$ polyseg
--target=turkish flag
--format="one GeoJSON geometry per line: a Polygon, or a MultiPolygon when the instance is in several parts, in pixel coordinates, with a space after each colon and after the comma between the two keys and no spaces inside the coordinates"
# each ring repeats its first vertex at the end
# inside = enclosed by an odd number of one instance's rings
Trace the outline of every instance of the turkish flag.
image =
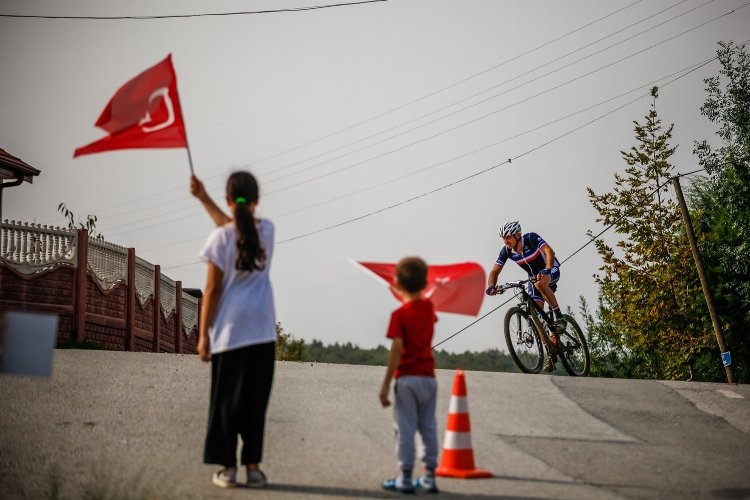
{"type": "Polygon", "coordinates": [[[166,59],[135,77],[119,88],[105,108],[95,125],[108,133],[106,137],[75,150],[73,157],[110,150],[140,148],[179,148],[187,146],[184,126],[177,89],[177,84],[170,54],[166,59]]]}
{"type": "MultiPolygon", "coordinates": [[[[483,268],[477,263],[468,262],[456,264],[428,266],[427,285],[423,293],[424,297],[431,300],[437,311],[476,316],[479,312],[484,296],[486,280],[483,268]]],[[[371,272],[391,288],[391,292],[398,300],[402,299],[393,289],[396,284],[396,263],[354,262],[371,272]]]]}

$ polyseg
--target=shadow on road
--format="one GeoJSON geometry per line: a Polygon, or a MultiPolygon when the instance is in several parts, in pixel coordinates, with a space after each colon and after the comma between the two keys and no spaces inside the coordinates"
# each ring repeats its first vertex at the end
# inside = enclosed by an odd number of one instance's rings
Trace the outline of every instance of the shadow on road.
{"type": "MultiPolygon", "coordinates": [[[[292,493],[296,493],[303,495],[336,496],[354,498],[375,498],[380,499],[401,498],[404,496],[399,493],[365,489],[343,488],[319,486],[307,485],[285,484],[275,484],[267,484],[265,490],[292,493]]],[[[524,497],[501,495],[494,495],[471,493],[462,494],[453,492],[446,491],[441,489],[440,494],[433,497],[435,498],[446,499],[459,499],[512,500],[523,498],[525,500],[541,500],[542,497],[524,497]]]]}

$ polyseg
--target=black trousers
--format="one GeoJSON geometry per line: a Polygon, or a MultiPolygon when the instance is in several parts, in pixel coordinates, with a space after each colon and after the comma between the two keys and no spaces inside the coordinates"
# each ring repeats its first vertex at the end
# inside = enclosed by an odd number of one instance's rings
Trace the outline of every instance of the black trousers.
{"type": "Polygon", "coordinates": [[[241,465],[260,463],[262,456],[266,412],[273,379],[275,360],[275,342],[269,342],[212,355],[212,372],[208,426],[204,450],[204,464],[219,464],[225,467],[237,467],[238,434],[242,437],[241,465]]]}

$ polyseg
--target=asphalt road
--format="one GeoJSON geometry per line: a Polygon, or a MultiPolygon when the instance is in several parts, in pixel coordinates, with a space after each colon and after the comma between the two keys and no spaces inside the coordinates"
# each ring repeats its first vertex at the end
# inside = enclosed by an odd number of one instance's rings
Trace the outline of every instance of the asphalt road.
{"type": "MultiPolygon", "coordinates": [[[[201,463],[209,384],[209,366],[189,355],[58,350],[51,380],[0,375],[0,498],[178,498],[182,499],[237,498],[389,498],[401,496],[381,491],[379,483],[397,473],[391,411],[380,407],[377,396],[384,367],[278,362],[269,411],[263,466],[271,482],[266,490],[220,490],[211,485],[210,476],[216,468],[201,463]]],[[[559,498],[582,499],[633,498],[750,498],[750,387],[716,384],[620,380],[476,372],[466,372],[474,452],[477,465],[494,473],[491,479],[461,480],[440,478],[441,498],[559,498]]],[[[438,423],[442,442],[454,373],[443,369],[439,373],[438,423]]]]}

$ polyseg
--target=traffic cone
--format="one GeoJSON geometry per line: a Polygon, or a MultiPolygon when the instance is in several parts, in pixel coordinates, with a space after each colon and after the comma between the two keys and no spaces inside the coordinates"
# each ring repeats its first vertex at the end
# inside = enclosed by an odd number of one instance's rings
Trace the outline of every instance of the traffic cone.
{"type": "Polygon", "coordinates": [[[465,479],[470,478],[481,478],[492,477],[492,473],[475,467],[471,438],[466,386],[464,370],[458,369],[455,375],[453,388],[449,406],[449,410],[440,465],[436,470],[436,475],[446,477],[453,477],[465,479]]]}

